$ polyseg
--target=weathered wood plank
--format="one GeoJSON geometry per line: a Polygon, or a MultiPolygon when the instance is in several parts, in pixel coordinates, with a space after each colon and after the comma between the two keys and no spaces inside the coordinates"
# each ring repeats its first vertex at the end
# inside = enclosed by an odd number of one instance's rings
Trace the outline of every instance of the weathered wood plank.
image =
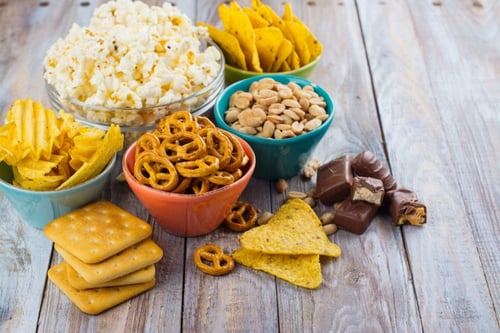
{"type": "MultiPolygon", "coordinates": [[[[22,220],[4,196],[0,193],[0,280],[0,331],[9,332],[31,332],[36,330],[37,320],[44,291],[46,271],[50,260],[52,247],[51,242],[46,239],[41,231],[34,228],[22,220]]],[[[41,62],[43,58],[43,50],[49,42],[44,36],[42,27],[50,27],[50,13],[33,1],[20,1],[15,3],[10,2],[0,7],[0,89],[0,119],[4,119],[5,112],[16,99],[30,97],[43,100],[45,95],[43,83],[41,62]]]]}
{"type": "MultiPolygon", "coordinates": [[[[466,191],[476,192],[471,185],[459,185],[463,180],[460,169],[464,167],[471,173],[477,167],[465,167],[475,162],[464,162],[470,157],[458,150],[461,143],[477,141],[480,146],[492,147],[492,142],[465,134],[472,121],[458,121],[456,110],[462,108],[465,115],[468,103],[460,105],[461,97],[455,96],[455,105],[442,103],[449,98],[432,83],[437,73],[457,78],[454,95],[465,86],[474,91],[480,92],[467,83],[468,78],[454,75],[463,71],[467,72],[478,65],[470,58],[461,63],[449,63],[457,59],[458,55],[451,42],[460,42],[442,34],[442,29],[459,29],[460,20],[451,25],[429,11],[424,21],[421,15],[412,16],[413,11],[433,8],[433,3],[421,3],[417,6],[414,2],[381,2],[359,1],[358,6],[380,115],[393,172],[401,185],[414,189],[429,206],[428,225],[421,229],[404,228],[404,236],[424,331],[464,331],[495,332],[499,329],[478,251],[471,228],[471,211],[481,213],[486,207],[476,206],[464,197],[466,191]],[[467,135],[462,142],[457,135],[467,135]]],[[[465,6],[456,6],[452,17],[465,15],[465,6]]],[[[485,153],[482,158],[494,171],[493,160],[487,162],[488,158],[485,153]]],[[[482,223],[493,224],[498,220],[489,220],[486,215],[482,223]]],[[[491,114],[487,107],[478,113],[491,114]]],[[[457,46],[461,49],[467,45],[457,46]]],[[[479,128],[486,126],[480,123],[479,128]]],[[[435,11],[441,10],[436,6],[435,11]]]]}
{"type": "Polygon", "coordinates": [[[411,9],[415,21],[425,17],[434,17],[437,23],[431,25],[417,24],[416,29],[420,36],[433,36],[433,39],[421,38],[426,65],[433,74],[429,76],[430,84],[435,96],[435,102],[440,114],[451,155],[451,160],[456,169],[460,194],[464,199],[465,208],[464,212],[472,231],[498,320],[500,319],[500,243],[498,239],[500,214],[500,165],[500,83],[500,4],[496,1],[479,1],[473,2],[444,3],[440,6],[425,6],[412,4],[411,9]]]}
{"type": "MultiPolygon", "coordinates": [[[[378,215],[363,235],[353,235],[341,230],[329,238],[343,249],[340,259],[332,260],[322,259],[324,283],[317,291],[300,291],[285,283],[278,282],[280,324],[282,332],[314,332],[366,331],[374,332],[421,331],[421,326],[400,230],[392,226],[386,215],[378,215]]],[[[324,56],[311,78],[330,92],[336,103],[337,112],[332,126],[313,156],[324,163],[344,154],[354,155],[364,150],[372,150],[381,160],[385,161],[383,139],[378,123],[376,104],[372,93],[370,73],[366,62],[364,48],[355,3],[350,1],[336,2],[326,1],[316,2],[316,6],[308,2],[293,2],[296,11],[325,44],[324,56]]],[[[290,183],[292,188],[306,191],[315,186],[315,177],[308,183],[296,176],[290,183]]],[[[333,211],[332,207],[318,207],[317,211],[333,211]]],[[[274,208],[283,200],[278,197],[273,202],[274,208]]]]}
{"type": "MultiPolygon", "coordinates": [[[[214,243],[223,248],[226,253],[230,253],[240,247],[237,239],[238,233],[233,232],[221,226],[217,232],[204,236],[187,239],[185,277],[186,275],[183,326],[183,330],[187,332],[245,332],[249,331],[260,332],[274,332],[278,330],[278,325],[275,280],[264,273],[260,273],[238,266],[231,274],[221,277],[214,277],[203,274],[194,265],[192,257],[194,250],[199,246],[209,243],[214,243]]],[[[269,211],[270,206],[269,182],[253,179],[241,197],[258,207],[269,211]]],[[[218,25],[220,24],[217,8],[222,1],[198,1],[196,20],[218,25]]],[[[250,4],[243,2],[239,2],[241,6],[250,4]]]]}

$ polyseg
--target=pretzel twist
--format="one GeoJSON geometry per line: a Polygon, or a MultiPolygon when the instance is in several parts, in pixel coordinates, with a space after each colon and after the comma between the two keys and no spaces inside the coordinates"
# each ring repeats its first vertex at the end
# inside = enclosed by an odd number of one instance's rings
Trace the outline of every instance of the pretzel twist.
{"type": "Polygon", "coordinates": [[[182,110],[173,113],[162,119],[158,124],[154,132],[170,135],[175,134],[179,132],[185,132],[187,131],[192,132],[198,128],[198,124],[195,120],[193,116],[189,111],[182,110]]]}
{"type": "Polygon", "coordinates": [[[134,177],[140,182],[151,186],[156,189],[164,191],[171,191],[176,187],[179,181],[179,177],[174,165],[167,159],[162,157],[151,151],[144,151],[137,156],[134,166],[134,177]]]}
{"type": "Polygon", "coordinates": [[[182,131],[172,135],[164,137],[163,141],[161,143],[160,149],[164,152],[168,159],[173,162],[186,161],[190,161],[198,159],[205,155],[207,151],[207,147],[205,142],[201,136],[193,132],[182,131]]]}
{"type": "Polygon", "coordinates": [[[245,231],[249,229],[254,226],[258,218],[258,214],[256,209],[250,204],[246,202],[241,201],[237,201],[233,206],[225,218],[225,223],[228,228],[234,231],[240,232],[245,231]]]}
{"type": "Polygon", "coordinates": [[[226,274],[230,272],[234,269],[234,262],[231,256],[225,254],[221,248],[216,245],[212,244],[207,244],[196,249],[194,253],[194,261],[197,267],[203,272],[210,275],[221,275],[226,274]]]}
{"type": "Polygon", "coordinates": [[[219,160],[215,156],[207,155],[199,159],[192,161],[188,161],[178,162],[174,165],[178,173],[184,177],[192,178],[199,177],[205,177],[213,173],[218,170],[219,166],[219,160]]]}
{"type": "Polygon", "coordinates": [[[231,172],[245,165],[247,161],[245,158],[245,156],[248,160],[240,142],[233,136],[228,132],[223,130],[219,130],[224,133],[231,143],[233,148],[231,154],[231,158],[227,165],[225,166],[225,170],[231,172]]]}

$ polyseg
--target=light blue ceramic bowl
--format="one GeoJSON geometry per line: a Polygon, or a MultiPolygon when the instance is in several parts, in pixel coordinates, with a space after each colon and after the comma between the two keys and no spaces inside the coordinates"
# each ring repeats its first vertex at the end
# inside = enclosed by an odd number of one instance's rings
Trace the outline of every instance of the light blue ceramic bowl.
{"type": "Polygon", "coordinates": [[[12,179],[13,179],[11,167],[2,162],[0,165],[0,189],[11,204],[17,211],[24,221],[38,229],[43,229],[50,221],[82,206],[96,199],[100,196],[115,165],[116,161],[116,154],[103,171],[96,177],[74,187],[58,191],[38,191],[26,190],[12,185],[12,179]]]}
{"type": "Polygon", "coordinates": [[[314,150],[328,130],[334,119],[335,109],[334,103],[330,95],[322,88],[305,79],[293,76],[283,75],[266,74],[239,81],[227,87],[219,97],[214,107],[214,116],[217,126],[230,132],[240,137],[250,144],[256,155],[256,168],[254,174],[256,178],[271,180],[275,180],[281,178],[289,178],[299,174],[314,150]],[[233,129],[230,125],[225,122],[225,112],[228,108],[229,100],[232,94],[239,90],[248,91],[252,82],[260,80],[265,77],[270,77],[281,83],[286,84],[292,81],[301,86],[310,85],[314,88],[315,92],[322,96],[326,102],[327,106],[326,110],[329,116],[320,127],[312,131],[292,138],[280,139],[264,138],[246,134],[233,129]]]}

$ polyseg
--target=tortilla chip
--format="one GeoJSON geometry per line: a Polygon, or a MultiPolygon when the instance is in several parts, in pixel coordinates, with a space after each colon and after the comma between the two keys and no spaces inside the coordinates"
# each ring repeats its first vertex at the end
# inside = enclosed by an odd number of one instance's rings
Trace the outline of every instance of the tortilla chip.
{"type": "Polygon", "coordinates": [[[300,58],[300,64],[304,65],[310,62],[319,56],[322,52],[322,45],[306,25],[297,17],[293,13],[292,8],[290,3],[285,3],[285,7],[283,15],[283,20],[291,33],[295,48],[300,58]]]}
{"type": "Polygon", "coordinates": [[[261,66],[264,72],[270,72],[271,69],[281,44],[284,39],[282,32],[278,28],[274,27],[266,27],[262,28],[255,28],[256,45],[259,55],[261,66]]]}
{"type": "Polygon", "coordinates": [[[251,229],[242,234],[239,239],[240,243],[243,248],[269,254],[290,254],[294,255],[303,254],[315,254],[333,257],[337,257],[341,255],[341,250],[338,245],[330,242],[322,227],[321,222],[312,208],[302,200],[298,199],[292,199],[283,204],[267,224],[251,229]]]}
{"type": "Polygon", "coordinates": [[[229,65],[245,70],[247,70],[247,66],[244,54],[240,46],[238,39],[229,33],[214,26],[200,22],[199,21],[197,25],[207,27],[210,36],[213,40],[222,50],[224,54],[226,60],[229,65]]]}
{"type": "Polygon", "coordinates": [[[249,267],[255,269],[263,271],[298,286],[311,289],[319,287],[322,282],[322,276],[319,255],[280,255],[266,254],[259,252],[246,249],[239,249],[232,253],[233,259],[238,263],[249,267]]]}
{"type": "Polygon", "coordinates": [[[303,25],[297,22],[292,20],[293,21],[285,21],[287,26],[292,33],[294,42],[295,49],[299,57],[301,65],[305,65],[310,62],[311,56],[308,46],[306,42],[308,29],[303,25]]]}
{"type": "Polygon", "coordinates": [[[285,37],[286,38],[291,41],[293,41],[293,37],[291,32],[288,28],[285,23],[277,13],[268,5],[263,4],[260,0],[252,0],[252,7],[261,17],[267,21],[272,25],[280,29],[285,37]]]}
{"type": "Polygon", "coordinates": [[[283,39],[274,60],[270,71],[273,72],[278,72],[281,66],[288,58],[294,51],[293,50],[293,44],[287,39],[283,39]]]}
{"type": "Polygon", "coordinates": [[[261,16],[252,8],[248,7],[244,7],[243,9],[246,14],[248,17],[254,28],[261,28],[270,26],[271,24],[261,16]]]}
{"type": "Polygon", "coordinates": [[[287,63],[291,70],[297,69],[301,67],[300,60],[300,59],[296,51],[294,50],[287,59],[287,63]]]}
{"type": "Polygon", "coordinates": [[[255,43],[255,34],[249,18],[238,4],[233,0],[228,8],[224,3],[219,6],[219,15],[225,31],[235,36],[238,40],[241,48],[244,53],[248,71],[250,70],[261,73],[262,69],[260,65],[259,57],[255,43]]]}

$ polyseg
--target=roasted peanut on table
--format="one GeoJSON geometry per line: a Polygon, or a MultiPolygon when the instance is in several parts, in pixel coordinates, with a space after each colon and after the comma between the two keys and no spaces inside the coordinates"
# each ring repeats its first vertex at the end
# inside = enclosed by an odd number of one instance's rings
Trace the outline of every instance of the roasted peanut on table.
{"type": "Polygon", "coordinates": [[[323,98],[317,94],[312,86],[301,87],[297,84],[292,82],[285,84],[278,82],[271,78],[264,78],[251,84],[248,92],[242,91],[237,91],[230,97],[229,108],[225,114],[225,121],[235,129],[243,133],[262,137],[279,139],[293,137],[309,132],[319,127],[328,117],[326,110],[326,103],[323,98]]]}
{"type": "Polygon", "coordinates": [[[288,184],[286,180],[282,178],[278,179],[275,185],[276,191],[279,193],[284,193],[288,188],[288,184]]]}
{"type": "Polygon", "coordinates": [[[268,223],[267,222],[272,218],[274,214],[268,211],[264,211],[259,217],[257,221],[258,226],[259,225],[263,225],[268,223]]]}
{"type": "Polygon", "coordinates": [[[316,159],[312,159],[308,161],[304,167],[302,172],[303,176],[310,179],[311,178],[314,176],[321,165],[321,161],[320,161],[316,159]]]}
{"type": "Polygon", "coordinates": [[[337,232],[337,226],[334,224],[326,224],[324,225],[323,226],[323,230],[324,230],[326,235],[331,235],[337,232]]]}

